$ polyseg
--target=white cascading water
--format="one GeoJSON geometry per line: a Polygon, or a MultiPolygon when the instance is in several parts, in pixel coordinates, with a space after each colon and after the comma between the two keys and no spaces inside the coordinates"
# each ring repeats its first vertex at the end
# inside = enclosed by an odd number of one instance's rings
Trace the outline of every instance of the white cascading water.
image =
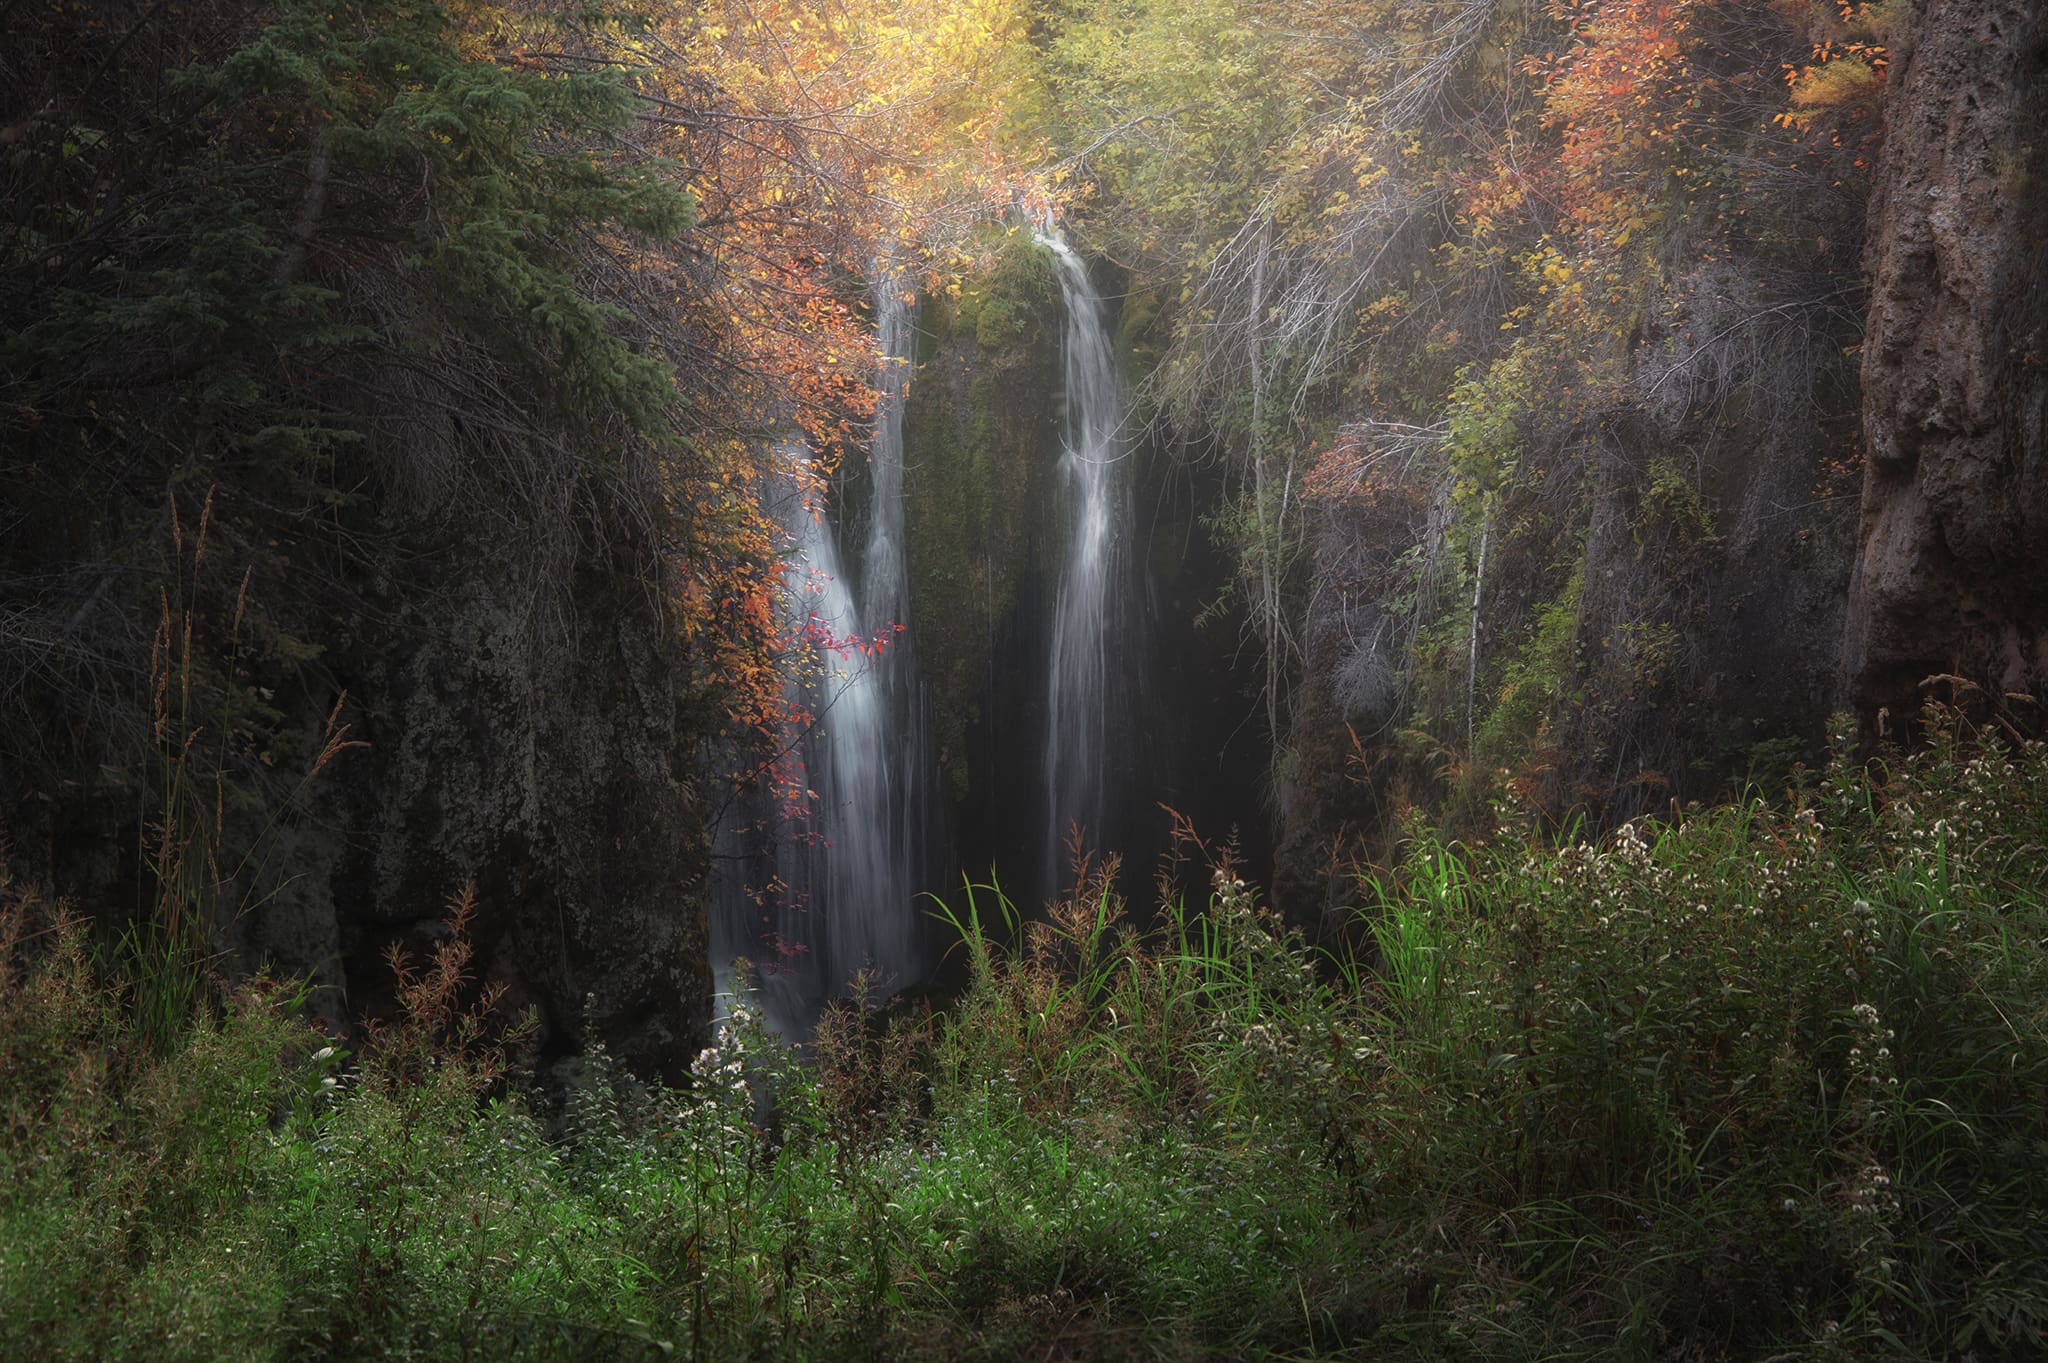
{"type": "Polygon", "coordinates": [[[832,849],[823,937],[833,990],[858,970],[871,970],[880,993],[889,993],[922,975],[920,913],[914,902],[922,872],[925,733],[922,691],[910,662],[906,632],[909,604],[904,525],[904,412],[911,342],[910,308],[901,286],[885,274],[876,291],[880,367],[874,433],[869,456],[868,522],[858,595],[844,633],[880,644],[879,650],[854,658],[861,666],[820,720],[829,750],[823,817],[832,849]]]}
{"type": "Polygon", "coordinates": [[[1045,753],[1049,838],[1047,853],[1049,885],[1058,886],[1067,870],[1068,842],[1073,828],[1100,839],[1108,804],[1112,653],[1118,643],[1124,594],[1119,581],[1128,522],[1122,433],[1124,398],[1102,300],[1089,278],[1085,264],[1056,232],[1040,231],[1037,238],[1053,255],[1065,307],[1063,335],[1065,400],[1063,449],[1058,467],[1062,522],[1069,537],[1058,581],[1048,676],[1048,726],[1045,753]]]}
{"type": "MultiPolygon", "coordinates": [[[[727,869],[713,942],[722,991],[731,986],[724,973],[735,955],[755,961],[770,1024],[790,1036],[809,1030],[822,1003],[865,969],[882,996],[924,976],[922,917],[914,900],[925,874],[929,751],[928,706],[907,650],[908,589],[903,526],[903,410],[911,341],[908,302],[898,284],[884,280],[877,301],[881,372],[869,471],[868,524],[858,591],[844,568],[834,519],[816,514],[794,490],[808,481],[803,468],[791,467],[780,517],[792,541],[791,607],[811,628],[813,660],[800,701],[816,720],[797,751],[814,800],[807,816],[793,819],[771,812],[772,834],[764,847],[729,819],[719,831],[718,852],[727,869]]],[[[790,441],[780,453],[797,467],[811,459],[803,445],[790,441]]]]}

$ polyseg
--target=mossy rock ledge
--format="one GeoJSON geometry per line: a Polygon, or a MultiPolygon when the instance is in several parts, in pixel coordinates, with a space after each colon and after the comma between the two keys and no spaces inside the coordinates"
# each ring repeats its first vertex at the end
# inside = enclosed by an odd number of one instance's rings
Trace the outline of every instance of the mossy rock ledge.
{"type": "Polygon", "coordinates": [[[999,642],[1012,628],[1021,586],[1030,574],[1050,568],[1056,552],[1056,468],[1060,450],[1061,299],[1051,260],[1023,231],[1009,234],[989,272],[963,282],[958,293],[926,297],[918,311],[916,364],[907,400],[905,494],[910,577],[912,646],[933,690],[935,741],[952,800],[968,793],[965,729],[978,716],[999,642]]]}

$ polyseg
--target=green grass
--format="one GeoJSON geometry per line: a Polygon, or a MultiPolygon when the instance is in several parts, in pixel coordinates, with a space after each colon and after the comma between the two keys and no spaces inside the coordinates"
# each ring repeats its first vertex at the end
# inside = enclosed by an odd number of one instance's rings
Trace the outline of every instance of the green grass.
{"type": "Polygon", "coordinates": [[[1360,884],[1363,964],[1319,960],[1224,869],[1193,898],[1169,886],[1147,932],[1131,925],[1108,867],[1085,868],[1068,900],[1029,922],[991,885],[968,886],[946,907],[973,981],[942,1013],[849,1005],[824,1020],[813,1053],[792,1056],[740,1005],[683,1090],[639,1085],[592,1051],[585,1083],[556,1107],[524,1095],[462,985],[469,964],[460,932],[404,975],[405,1019],[346,1055],[293,1020],[294,989],[262,980],[211,991],[167,1045],[161,1013],[93,960],[85,930],[11,887],[0,903],[0,1358],[691,1358],[2026,1359],[2048,1346],[2048,750],[1967,743],[1938,727],[1930,747],[1875,778],[1840,764],[1794,809],[1750,801],[1563,847],[1517,833],[1451,846],[1413,824],[1401,864],[1360,884]]]}

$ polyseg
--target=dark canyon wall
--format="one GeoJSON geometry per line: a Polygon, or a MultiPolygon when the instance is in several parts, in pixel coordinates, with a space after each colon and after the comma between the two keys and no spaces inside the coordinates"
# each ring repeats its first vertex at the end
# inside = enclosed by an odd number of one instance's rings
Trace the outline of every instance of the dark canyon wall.
{"type": "Polygon", "coordinates": [[[681,538],[676,376],[662,361],[677,321],[601,301],[580,255],[600,233],[652,244],[694,221],[688,195],[588,151],[618,134],[636,107],[623,88],[504,69],[465,46],[438,10],[380,12],[377,24],[314,12],[279,30],[268,6],[226,6],[205,25],[160,8],[135,14],[137,41],[108,50],[100,13],[34,5],[11,14],[0,88],[0,669],[0,851],[15,877],[69,898],[116,957],[122,937],[167,946],[205,975],[267,967],[314,981],[313,1007],[338,1019],[390,1006],[389,946],[429,949],[453,895],[475,882],[477,966],[539,1015],[551,1049],[573,1046],[586,1017],[643,1074],[685,1065],[708,1014],[704,905],[707,811],[690,766],[722,719],[700,655],[678,629],[668,539],[681,538]]]}
{"type": "Polygon", "coordinates": [[[1868,464],[1844,661],[1863,709],[1910,717],[1924,677],[1952,673],[1997,691],[2040,694],[2048,684],[2048,8],[2028,0],[1931,0],[1922,6],[1893,72],[1868,259],[1872,293],[1862,369],[1868,464]]]}

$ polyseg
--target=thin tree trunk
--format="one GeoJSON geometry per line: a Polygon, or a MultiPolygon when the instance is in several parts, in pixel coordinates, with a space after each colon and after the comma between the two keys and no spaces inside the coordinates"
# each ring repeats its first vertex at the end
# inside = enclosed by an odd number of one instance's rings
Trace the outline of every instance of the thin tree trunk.
{"type": "Polygon", "coordinates": [[[1279,671],[1277,577],[1274,564],[1278,546],[1267,530],[1267,458],[1264,429],[1266,376],[1264,371],[1263,340],[1265,277],[1270,238],[1270,220],[1262,224],[1253,270],[1248,342],[1252,389],[1251,437],[1254,460],[1254,501],[1261,575],[1258,612],[1263,633],[1266,670],[1264,693],[1269,735],[1277,749],[1280,737],[1277,700],[1279,671]]]}
{"type": "Polygon", "coordinates": [[[1476,760],[1475,724],[1476,704],[1476,684],[1481,612],[1485,571],[1490,532],[1491,508],[1489,500],[1483,515],[1481,536],[1477,555],[1471,613],[1468,660],[1467,699],[1468,763],[1476,760]]]}

